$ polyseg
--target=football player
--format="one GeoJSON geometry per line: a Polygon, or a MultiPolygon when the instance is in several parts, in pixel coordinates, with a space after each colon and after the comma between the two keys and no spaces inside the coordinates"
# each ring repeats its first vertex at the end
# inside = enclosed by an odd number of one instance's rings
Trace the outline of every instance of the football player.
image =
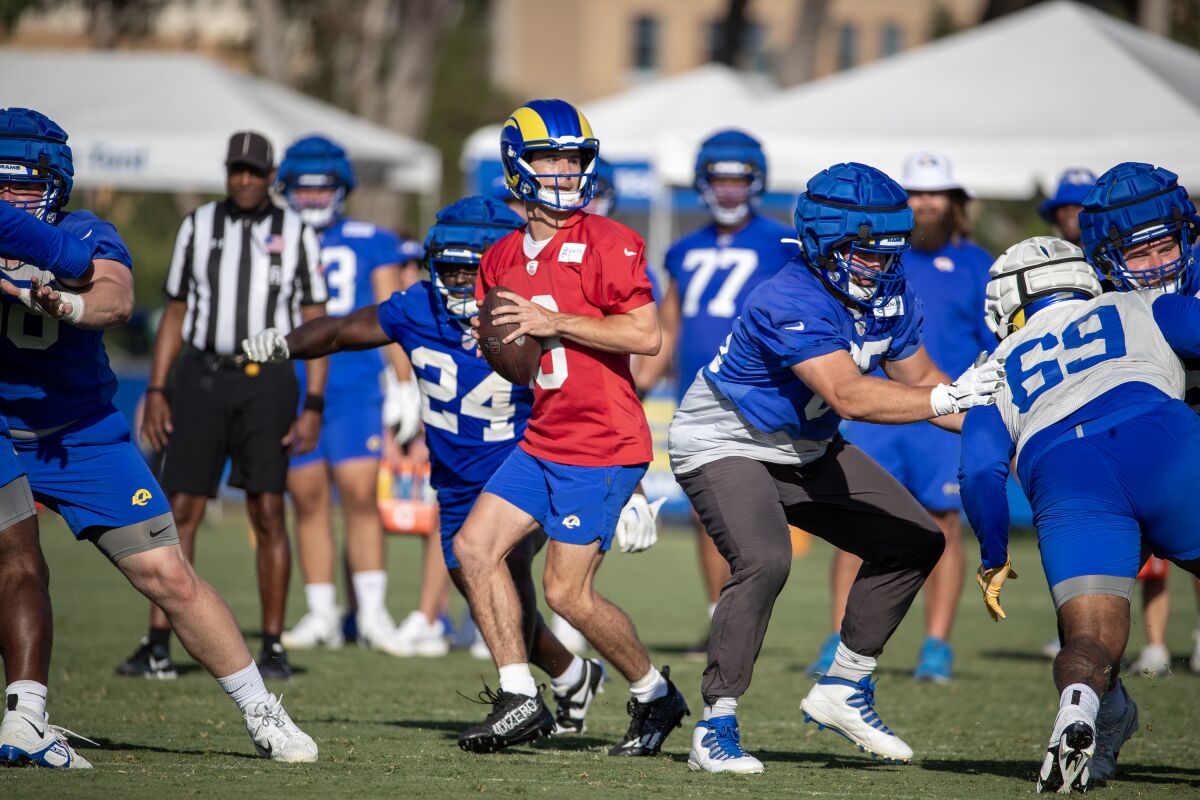
{"type": "MultiPolygon", "coordinates": [[[[309,322],[285,336],[270,328],[245,341],[243,350],[255,361],[302,359],[399,343],[408,355],[417,374],[431,467],[431,482],[437,493],[442,553],[453,580],[465,595],[462,571],[452,545],[474,503],[493,473],[510,455],[523,434],[533,401],[529,388],[514,386],[495,374],[478,353],[468,320],[479,313],[474,294],[475,279],[483,253],[495,242],[524,223],[498,200],[471,196],[441,210],[424,243],[430,278],[376,305],[365,306],[343,317],[326,317],[309,322]]],[[[588,707],[605,678],[603,664],[597,659],[584,660],[566,651],[540,619],[530,565],[538,543],[531,536],[515,547],[507,560],[521,597],[522,629],[526,631],[533,662],[552,676],[551,687],[558,701],[555,732],[583,732],[588,707]]]]}
{"type": "MultiPolygon", "coordinates": [[[[712,222],[676,242],[668,251],[664,262],[668,281],[661,303],[663,346],[658,356],[640,360],[634,378],[640,391],[650,391],[674,360],[677,370],[676,406],[700,369],[706,365],[727,337],[747,295],[792,258],[795,246],[780,241],[794,236],[790,228],[757,213],[757,205],[767,182],[767,162],[760,142],[742,131],[730,129],[715,133],[703,141],[696,158],[694,186],[710,212],[712,222]]],[[[730,574],[728,566],[704,530],[699,518],[692,514],[710,615],[730,574]]],[[[703,655],[707,648],[707,635],[695,650],[703,655]]]]}
{"type": "MultiPolygon", "coordinates": [[[[7,420],[20,469],[26,471],[33,497],[62,516],[77,539],[91,541],[139,591],[164,610],[187,650],[212,674],[238,706],[259,755],[282,761],[316,761],[318,747],[291,720],[277,697],[268,693],[226,602],[196,574],[182,554],[169,505],[131,438],[126,420],[111,402],[117,386],[103,346],[102,331],[124,323],[133,309],[132,258],[114,226],[87,211],[65,211],[73,183],[73,162],[65,131],[46,116],[27,108],[0,109],[0,200],[37,218],[37,239],[71,236],[89,248],[91,264],[84,287],[56,283],[47,268],[52,261],[8,262],[0,282],[0,306],[7,335],[0,339],[0,412],[7,420]]],[[[62,733],[46,725],[33,693],[13,692],[0,731],[0,754],[9,761],[31,760],[62,733]]],[[[17,642],[32,638],[31,651],[49,654],[49,620],[25,619],[20,630],[6,630],[0,641],[17,642]]],[[[35,536],[5,544],[5,563],[35,565],[42,563],[35,536]]],[[[34,581],[0,587],[0,595],[45,591],[34,581]]],[[[87,761],[71,756],[53,766],[85,766],[87,761]]],[[[5,613],[0,620],[5,628],[18,622],[5,613]]],[[[6,580],[22,577],[5,569],[6,580]]]]}
{"type": "Polygon", "coordinates": [[[1103,294],[1094,270],[1076,246],[1054,237],[1033,237],[1009,248],[991,268],[986,311],[989,324],[1001,341],[995,356],[1007,358],[1008,373],[994,406],[970,411],[963,429],[961,479],[965,511],[980,541],[981,563],[977,578],[993,620],[1006,617],[999,600],[1004,581],[1015,576],[1009,561],[1006,482],[1013,457],[1021,485],[1032,506],[1042,564],[1055,606],[1064,643],[1052,670],[1061,701],[1037,781],[1037,792],[1086,791],[1091,782],[1115,778],[1118,749],[1138,728],[1138,709],[1116,678],[1129,630],[1129,601],[1144,547],[1200,575],[1200,532],[1193,522],[1200,510],[1194,488],[1200,480],[1200,421],[1184,402],[1185,374],[1180,358],[1200,357],[1200,300],[1163,291],[1185,277],[1186,261],[1178,247],[1199,221],[1172,173],[1123,164],[1116,176],[1102,176],[1080,215],[1085,243],[1103,239],[1090,250],[1118,286],[1145,290],[1103,294]],[[1177,215],[1144,214],[1149,208],[1181,211],[1177,215]],[[1136,230],[1123,233],[1116,219],[1123,216],[1136,230]]]}
{"type": "Polygon", "coordinates": [[[776,597],[786,582],[792,559],[790,523],[864,559],[850,595],[833,664],[800,704],[806,720],[842,734],[861,749],[888,760],[907,762],[913,752],[876,714],[873,675],[879,655],[944,549],[944,536],[927,513],[899,482],[837,432],[843,419],[895,424],[927,420],[956,432],[964,409],[988,402],[1004,371],[995,361],[968,369],[952,384],[920,345],[921,308],[901,269],[914,221],[905,191],[891,178],[869,165],[850,163],[831,166],[811,178],[794,211],[800,255],[749,295],[727,341],[692,383],[670,426],[669,447],[673,472],[733,572],[718,601],[702,685],[705,718],[695,726],[689,767],[710,772],[762,772],[762,762],[742,750],[736,712],[739,697],[747,690],[776,597]],[[880,365],[889,380],[867,375],[880,365]]]}
{"type": "Polygon", "coordinates": [[[1064,171],[1053,196],[1045,199],[1038,207],[1038,212],[1042,219],[1054,227],[1060,237],[1077,246],[1081,244],[1081,234],[1078,216],[1085,198],[1096,182],[1096,176],[1091,170],[1084,168],[1071,168],[1064,171]]]}

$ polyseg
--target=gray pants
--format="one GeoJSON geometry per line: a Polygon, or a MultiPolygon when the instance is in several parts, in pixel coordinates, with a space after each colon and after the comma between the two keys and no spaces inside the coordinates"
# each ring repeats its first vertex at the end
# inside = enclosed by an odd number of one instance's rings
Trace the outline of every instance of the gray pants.
{"type": "Polygon", "coordinates": [[[771,464],[743,457],[726,457],[677,477],[718,549],[730,564],[732,576],[723,589],[714,615],[702,690],[706,703],[723,696],[739,697],[747,691],[776,598],[787,581],[792,558],[789,524],[796,525],[865,561],[850,591],[840,638],[852,652],[878,657],[944,550],[945,538],[930,516],[899,482],[857,448],[837,436],[822,457],[804,466],[771,464]]]}

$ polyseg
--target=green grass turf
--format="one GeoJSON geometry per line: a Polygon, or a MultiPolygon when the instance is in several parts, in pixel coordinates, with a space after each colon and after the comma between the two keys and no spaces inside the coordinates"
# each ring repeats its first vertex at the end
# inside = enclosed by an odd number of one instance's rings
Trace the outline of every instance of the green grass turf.
{"type": "MultiPolygon", "coordinates": [[[[625,731],[626,686],[618,677],[593,708],[587,733],[488,756],[464,754],[453,743],[458,730],[482,718],[485,708],[464,701],[455,691],[473,695],[494,668],[458,650],[446,658],[401,660],[356,649],[293,653],[298,675],[283,689],[290,713],[319,743],[322,757],[317,765],[277,765],[256,758],[237,712],[207,675],[174,645],[184,671],[178,682],[164,683],[118,678],[112,668],[132,651],[146,624],[146,606],[90,545],[73,543],[55,516],[43,515],[43,538],[52,570],[56,634],[50,701],[52,720],[101,741],[103,749],[80,748],[97,769],[71,774],[29,770],[0,770],[0,798],[350,797],[762,797],[802,796],[915,798],[1029,797],[1058,701],[1046,662],[1036,653],[1054,633],[1051,605],[1031,539],[1017,541],[1013,559],[1022,578],[1005,586],[1006,623],[992,624],[972,583],[964,593],[955,639],[958,672],[951,686],[917,684],[909,677],[923,631],[919,601],[881,659],[878,707],[882,718],[916,750],[915,762],[904,767],[872,763],[839,737],[804,724],[797,706],[811,684],[802,671],[827,633],[829,548],[820,542],[794,569],[776,610],[749,694],[740,707],[745,746],[765,761],[767,772],[757,777],[698,775],[685,767],[691,729],[701,709],[698,685],[703,665],[677,653],[680,647],[698,638],[706,622],[691,537],[680,530],[666,533],[654,549],[639,556],[613,554],[599,576],[602,589],[630,613],[659,665],[667,663],[694,711],[655,759],[611,759],[604,752],[625,731]]],[[[1200,789],[1200,681],[1178,660],[1169,679],[1127,681],[1141,708],[1142,728],[1121,754],[1122,781],[1101,796],[1177,798],[1200,789]]],[[[227,507],[224,523],[201,530],[199,569],[226,596],[251,637],[258,628],[253,566],[240,509],[227,507]]],[[[401,537],[390,542],[390,606],[398,619],[415,604],[420,543],[401,537]]],[[[1171,582],[1174,603],[1169,642],[1178,656],[1188,652],[1195,611],[1189,583],[1177,572],[1171,582]]],[[[298,619],[303,605],[298,572],[294,574],[289,623],[298,619]]],[[[1136,620],[1131,653],[1144,641],[1136,620]]]]}

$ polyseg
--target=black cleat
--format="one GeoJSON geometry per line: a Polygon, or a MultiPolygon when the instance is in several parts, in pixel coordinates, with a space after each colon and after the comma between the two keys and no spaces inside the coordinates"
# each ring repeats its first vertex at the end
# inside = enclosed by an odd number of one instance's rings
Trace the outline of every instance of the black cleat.
{"type": "Polygon", "coordinates": [[[684,716],[691,714],[683,696],[669,679],[669,667],[663,666],[662,675],[667,680],[668,690],[665,696],[649,703],[640,703],[631,699],[627,707],[631,722],[623,741],[609,750],[609,756],[653,756],[658,754],[664,741],[673,729],[679,727],[684,716]]]}
{"type": "Polygon", "coordinates": [[[489,753],[549,735],[554,730],[555,721],[542,699],[540,691],[533,697],[503,691],[496,693],[485,684],[479,695],[479,703],[492,705],[492,711],[484,721],[465,730],[458,738],[458,746],[465,751],[477,753],[489,753]]]}
{"type": "Polygon", "coordinates": [[[272,644],[269,649],[265,648],[261,651],[258,666],[262,677],[267,680],[280,680],[287,681],[291,679],[292,673],[286,649],[279,642],[272,644]]]}
{"type": "Polygon", "coordinates": [[[604,691],[603,683],[608,679],[601,659],[584,659],[583,674],[578,682],[561,693],[554,691],[557,705],[556,709],[554,734],[584,733],[586,729],[586,714],[596,695],[604,691]]]}
{"type": "Polygon", "coordinates": [[[156,647],[150,643],[149,638],[143,638],[134,654],[116,667],[116,673],[123,676],[162,680],[175,680],[177,676],[177,671],[171,659],[169,649],[164,647],[156,647]]]}

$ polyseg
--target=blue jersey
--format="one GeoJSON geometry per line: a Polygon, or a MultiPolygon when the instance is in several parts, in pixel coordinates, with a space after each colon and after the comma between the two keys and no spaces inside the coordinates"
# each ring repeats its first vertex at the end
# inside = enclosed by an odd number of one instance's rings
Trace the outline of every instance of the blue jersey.
{"type": "Polygon", "coordinates": [[[441,295],[429,281],[423,281],[393,295],[378,307],[381,328],[406,351],[417,375],[422,397],[422,417],[431,464],[431,483],[439,493],[483,486],[523,436],[533,403],[533,392],[526,386],[514,386],[496,374],[479,354],[467,328],[443,312],[441,295]]]}
{"type": "Polygon", "coordinates": [[[830,407],[791,371],[792,365],[839,350],[848,352],[862,373],[868,373],[885,360],[902,360],[920,349],[921,307],[910,287],[882,308],[861,312],[846,306],[799,257],[751,293],[727,343],[702,373],[719,392],[736,405],[741,416],[754,427],[765,433],[784,432],[792,439],[822,441],[833,437],[842,421],[830,407]]]}
{"type": "MultiPolygon", "coordinates": [[[[321,261],[328,292],[326,311],[329,316],[344,316],[359,308],[376,303],[371,276],[375,270],[384,266],[401,264],[410,258],[402,252],[402,240],[395,234],[368,223],[342,218],[321,233],[321,261]]],[[[329,396],[344,395],[381,400],[379,374],[384,364],[381,350],[365,350],[338,353],[331,356],[326,392],[329,396]]],[[[303,381],[303,366],[298,366],[298,373],[303,381]]]]}
{"type": "Polygon", "coordinates": [[[971,366],[980,351],[991,351],[996,345],[995,337],[986,326],[984,310],[988,272],[993,260],[986,251],[971,242],[964,241],[957,244],[949,243],[933,253],[912,249],[905,253],[902,260],[906,282],[923,304],[925,315],[921,336],[922,341],[935,365],[953,379],[971,366]]]}
{"type": "Polygon", "coordinates": [[[682,397],[700,369],[709,363],[724,342],[747,297],[761,283],[777,273],[796,253],[796,245],[780,243],[782,238],[795,238],[795,230],[765,217],[754,214],[741,230],[731,234],[721,234],[713,223],[675,242],[666,255],[665,269],[677,288],[681,314],[681,327],[676,356],[678,372],[678,399],[682,397]]]}
{"type": "MultiPolygon", "coordinates": [[[[9,295],[0,294],[1,327],[0,346],[0,410],[12,428],[31,430],[51,428],[91,415],[108,406],[118,385],[108,362],[101,331],[85,330],[34,312],[9,295]]],[[[88,211],[60,213],[56,226],[91,245],[93,260],[112,260],[132,269],[132,257],[114,226],[88,211]]],[[[21,286],[28,286],[35,267],[25,266],[4,275],[21,286]]]]}

